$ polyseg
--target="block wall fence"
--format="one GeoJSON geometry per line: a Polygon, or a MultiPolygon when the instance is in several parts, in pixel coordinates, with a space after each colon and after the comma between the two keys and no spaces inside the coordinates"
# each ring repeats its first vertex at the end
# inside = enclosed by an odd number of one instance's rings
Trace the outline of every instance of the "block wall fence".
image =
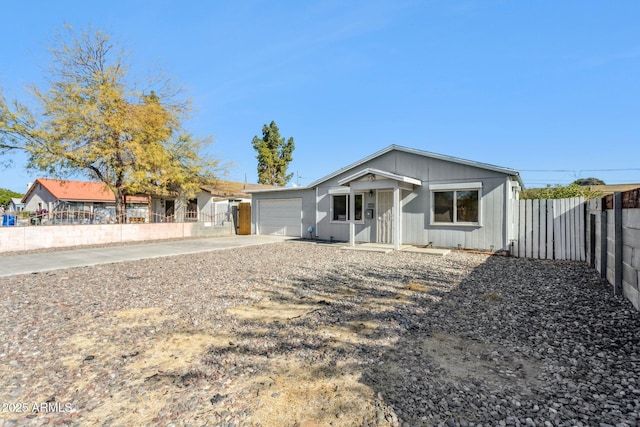
{"type": "Polygon", "coordinates": [[[211,237],[236,234],[233,222],[229,222],[218,226],[200,222],[184,223],[156,223],[134,224],[67,225],[19,226],[0,227],[0,253],[51,248],[61,248],[79,246],[162,240],[178,238],[203,237],[211,237]]]}
{"type": "Polygon", "coordinates": [[[636,309],[640,311],[640,188],[622,193],[618,192],[602,198],[587,201],[585,209],[586,231],[586,250],[587,260],[612,287],[614,292],[629,299],[636,309]]]}

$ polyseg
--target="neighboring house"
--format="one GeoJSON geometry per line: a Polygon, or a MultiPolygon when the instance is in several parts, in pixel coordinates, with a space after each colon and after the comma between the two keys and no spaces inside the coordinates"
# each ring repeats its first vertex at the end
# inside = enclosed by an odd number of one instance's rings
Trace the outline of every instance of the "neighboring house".
{"type": "MultiPolygon", "coordinates": [[[[241,202],[250,202],[251,197],[246,191],[271,189],[276,187],[266,185],[214,180],[200,190],[192,200],[183,197],[137,196],[127,196],[127,217],[138,222],[148,222],[151,216],[151,222],[175,222],[192,221],[209,222],[219,225],[230,220],[234,214],[233,208],[241,202]],[[149,206],[151,206],[151,215],[149,215],[149,206]]],[[[90,219],[99,214],[102,218],[107,217],[109,223],[115,216],[115,199],[113,194],[104,183],[38,178],[28,189],[22,200],[25,210],[32,212],[48,212],[50,218],[55,217],[51,214],[64,211],[85,212],[90,219]]]]}
{"type": "Polygon", "coordinates": [[[604,195],[612,194],[616,192],[624,192],[638,188],[640,188],[640,182],[635,184],[619,184],[597,185],[592,185],[588,186],[589,190],[596,192],[600,192],[604,195]]]}
{"type": "Polygon", "coordinates": [[[252,234],[274,234],[342,241],[392,244],[396,250],[402,245],[432,245],[436,247],[457,247],[486,250],[508,250],[512,237],[512,200],[517,199],[522,183],[519,172],[513,169],[392,145],[304,187],[252,191],[252,234]]]}
{"type": "Polygon", "coordinates": [[[216,180],[205,186],[203,186],[202,191],[197,194],[197,203],[198,213],[205,218],[209,218],[213,222],[228,221],[232,216],[237,225],[237,219],[234,215],[234,209],[242,202],[251,203],[251,196],[247,191],[273,189],[275,186],[227,181],[220,180],[216,180]]]}
{"type": "Polygon", "coordinates": [[[19,198],[11,198],[8,207],[8,211],[11,212],[21,212],[23,211],[25,206],[21,199],[19,198]]]}
{"type": "MultiPolygon", "coordinates": [[[[66,211],[81,212],[86,212],[89,218],[93,218],[94,214],[100,214],[104,221],[111,222],[115,216],[115,197],[113,193],[104,183],[79,181],[38,178],[30,186],[22,199],[24,210],[39,213],[45,211],[51,217],[54,213],[66,211]]],[[[134,218],[138,221],[148,221],[148,197],[130,196],[127,200],[127,215],[129,219],[134,218]]]]}
{"type": "Polygon", "coordinates": [[[218,180],[216,179],[201,188],[192,199],[188,199],[177,197],[152,197],[152,222],[175,221],[192,221],[209,222],[219,225],[229,220],[233,217],[236,224],[238,219],[234,217],[234,209],[240,202],[251,202],[251,196],[247,191],[271,189],[276,188],[275,186],[218,180]]]}

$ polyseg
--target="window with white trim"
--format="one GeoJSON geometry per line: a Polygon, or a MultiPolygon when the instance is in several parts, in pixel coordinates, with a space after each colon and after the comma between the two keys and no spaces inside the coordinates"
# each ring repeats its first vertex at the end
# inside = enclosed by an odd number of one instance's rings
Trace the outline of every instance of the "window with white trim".
{"type": "MultiPolygon", "coordinates": [[[[331,196],[331,208],[332,212],[331,221],[338,222],[344,222],[349,221],[350,207],[350,196],[348,195],[337,194],[331,196]]],[[[363,221],[363,194],[354,194],[355,202],[355,221],[363,221]]]]}
{"type": "Polygon", "coordinates": [[[481,221],[481,190],[478,185],[470,185],[471,188],[464,188],[463,185],[457,184],[448,188],[444,185],[438,185],[430,186],[432,197],[432,224],[448,224],[471,225],[479,225],[481,221]]]}

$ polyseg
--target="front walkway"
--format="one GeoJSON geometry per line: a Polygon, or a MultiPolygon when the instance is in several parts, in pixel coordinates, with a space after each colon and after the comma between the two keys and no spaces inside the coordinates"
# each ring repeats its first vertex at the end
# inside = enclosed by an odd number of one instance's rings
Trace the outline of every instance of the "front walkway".
{"type": "MultiPolygon", "coordinates": [[[[343,246],[343,249],[348,250],[365,251],[374,252],[389,253],[394,250],[394,246],[391,244],[369,243],[356,243],[356,246],[343,246]]],[[[428,254],[429,255],[444,256],[452,252],[448,249],[428,248],[409,245],[401,245],[399,251],[428,254]]]]}

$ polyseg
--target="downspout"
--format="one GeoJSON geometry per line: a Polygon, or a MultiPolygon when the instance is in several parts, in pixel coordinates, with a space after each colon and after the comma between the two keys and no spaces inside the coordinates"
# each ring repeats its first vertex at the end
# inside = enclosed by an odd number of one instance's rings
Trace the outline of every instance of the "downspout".
{"type": "Polygon", "coordinates": [[[506,179],[504,197],[505,197],[504,210],[504,228],[503,241],[502,248],[507,250],[510,252],[509,242],[510,238],[510,229],[512,229],[511,225],[514,219],[513,219],[511,214],[512,210],[511,208],[513,203],[511,197],[512,187],[510,177],[507,176],[506,179]]]}

